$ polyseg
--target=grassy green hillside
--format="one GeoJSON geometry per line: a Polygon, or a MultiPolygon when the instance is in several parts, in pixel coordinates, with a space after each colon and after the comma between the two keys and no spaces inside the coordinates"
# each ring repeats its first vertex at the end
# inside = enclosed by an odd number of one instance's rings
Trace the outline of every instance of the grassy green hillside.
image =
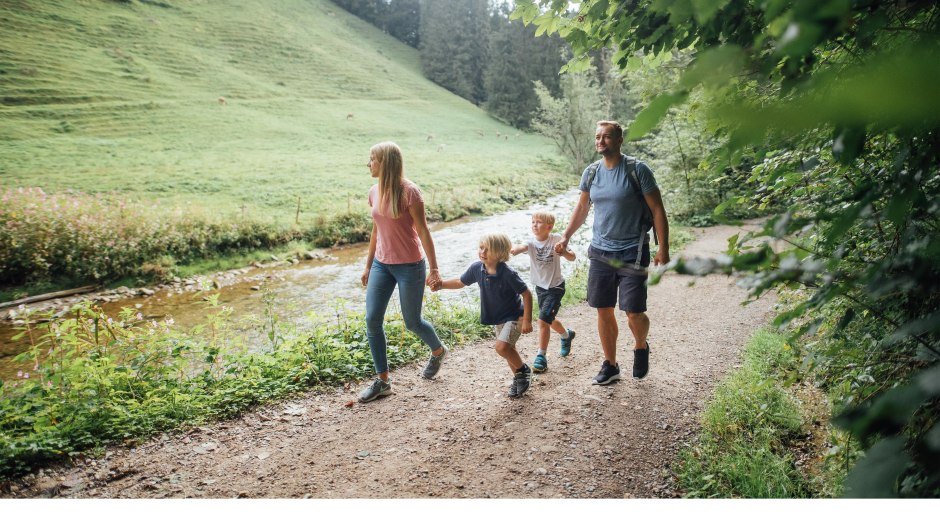
{"type": "Polygon", "coordinates": [[[392,139],[404,148],[407,173],[441,204],[450,200],[494,205],[496,187],[481,189],[482,182],[499,181],[505,186],[563,177],[562,168],[553,166],[553,145],[541,137],[523,134],[488,117],[484,111],[422,78],[417,52],[325,0],[233,1],[197,0],[124,1],[84,0],[1,0],[0,11],[0,187],[39,186],[48,191],[114,192],[131,199],[153,200],[217,216],[293,223],[300,196],[302,226],[336,210],[364,210],[364,194],[371,182],[365,165],[371,143],[392,139]]]}

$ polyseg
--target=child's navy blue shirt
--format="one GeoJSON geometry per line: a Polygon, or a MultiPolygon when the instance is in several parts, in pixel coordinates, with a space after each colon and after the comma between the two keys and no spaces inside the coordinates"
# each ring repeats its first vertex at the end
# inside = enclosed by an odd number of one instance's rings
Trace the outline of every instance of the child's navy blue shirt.
{"type": "Polygon", "coordinates": [[[460,277],[460,281],[468,286],[479,282],[481,301],[481,323],[487,325],[495,325],[518,320],[524,313],[523,303],[520,295],[529,289],[518,273],[503,262],[498,263],[496,274],[488,274],[482,261],[477,261],[470,265],[466,272],[460,277]]]}

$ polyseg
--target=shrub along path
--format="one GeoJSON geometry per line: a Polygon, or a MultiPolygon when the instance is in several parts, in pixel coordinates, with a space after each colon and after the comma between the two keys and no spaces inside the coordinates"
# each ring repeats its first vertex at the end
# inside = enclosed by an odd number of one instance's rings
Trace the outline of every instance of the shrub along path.
{"type": "MultiPolygon", "coordinates": [[[[359,385],[324,394],[311,393],[253,411],[240,418],[158,438],[133,448],[114,448],[99,459],[29,476],[13,484],[6,496],[127,497],[447,497],[670,497],[678,494],[670,468],[677,453],[698,432],[698,417],[716,382],[739,361],[739,350],[754,330],[767,323],[773,300],[767,297],[742,308],[745,292],[730,278],[715,275],[695,280],[671,273],[650,290],[651,372],[643,382],[629,378],[632,355],[624,346],[628,332],[622,326],[620,364],[628,377],[607,388],[589,385],[601,362],[593,310],[583,304],[561,309],[560,318],[578,334],[571,356],[559,359],[554,341],[549,353],[549,372],[539,375],[523,400],[505,398],[510,379],[506,365],[492,350],[487,340],[452,351],[436,381],[419,378],[420,365],[410,365],[392,373],[394,395],[365,405],[353,404],[359,385]]],[[[727,237],[739,229],[722,226],[695,231],[697,239],[685,248],[684,255],[714,255],[725,249],[727,237]]],[[[536,337],[531,333],[519,342],[526,359],[533,357],[536,337]]]]}

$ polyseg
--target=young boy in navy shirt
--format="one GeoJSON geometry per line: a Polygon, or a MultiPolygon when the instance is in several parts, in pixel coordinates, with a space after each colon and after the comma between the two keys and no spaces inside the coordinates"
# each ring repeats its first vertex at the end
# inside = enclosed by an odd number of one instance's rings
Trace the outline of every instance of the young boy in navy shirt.
{"type": "Polygon", "coordinates": [[[481,323],[494,326],[496,338],[495,347],[496,352],[507,361],[514,376],[508,394],[509,398],[519,398],[528,390],[531,380],[531,370],[522,360],[515,346],[520,334],[532,332],[532,296],[527,286],[518,273],[505,263],[509,259],[512,243],[506,234],[488,234],[481,237],[478,254],[481,261],[472,263],[464,274],[457,278],[444,280],[432,287],[433,292],[440,289],[459,289],[475,283],[479,284],[481,301],[481,323]]]}

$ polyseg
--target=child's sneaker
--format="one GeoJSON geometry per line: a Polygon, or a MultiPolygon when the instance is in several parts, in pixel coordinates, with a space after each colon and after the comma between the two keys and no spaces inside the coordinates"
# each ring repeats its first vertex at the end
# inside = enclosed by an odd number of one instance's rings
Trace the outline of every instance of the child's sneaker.
{"type": "Polygon", "coordinates": [[[359,400],[362,404],[376,399],[381,396],[386,396],[392,394],[390,383],[384,381],[380,378],[376,378],[371,385],[362,391],[359,395],[359,400]]]}
{"type": "Polygon", "coordinates": [[[620,378],[620,374],[619,365],[611,365],[606,359],[602,365],[601,369],[598,374],[593,380],[592,384],[597,385],[607,385],[619,380],[620,378]]]}
{"type": "Polygon", "coordinates": [[[531,370],[527,365],[523,365],[520,369],[516,371],[508,393],[509,398],[520,398],[528,390],[531,380],[531,370]]]}
{"type": "Polygon", "coordinates": [[[544,373],[547,369],[547,359],[545,355],[540,353],[535,356],[532,367],[532,371],[536,373],[544,373]]]}
{"type": "Polygon", "coordinates": [[[572,329],[567,329],[568,334],[568,338],[561,338],[560,343],[561,341],[560,356],[565,357],[569,355],[574,337],[575,337],[575,333],[572,329]]]}
{"type": "Polygon", "coordinates": [[[422,375],[423,379],[431,379],[439,372],[444,358],[448,353],[447,347],[442,347],[443,349],[442,353],[438,356],[431,354],[423,370],[422,375]]]}
{"type": "Polygon", "coordinates": [[[649,367],[649,357],[650,349],[648,341],[645,349],[634,349],[633,378],[638,379],[642,379],[647,375],[649,367]]]}

